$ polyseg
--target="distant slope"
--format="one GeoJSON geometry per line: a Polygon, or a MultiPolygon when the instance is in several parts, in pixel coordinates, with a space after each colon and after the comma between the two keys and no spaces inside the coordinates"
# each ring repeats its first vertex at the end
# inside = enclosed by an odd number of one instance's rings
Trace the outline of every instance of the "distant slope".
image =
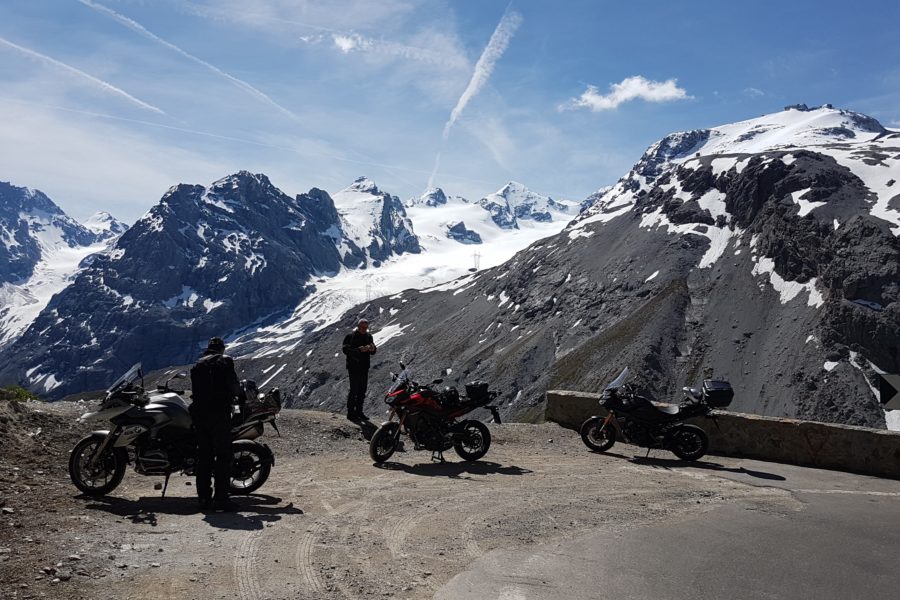
{"type": "Polygon", "coordinates": [[[371,405],[381,406],[378,389],[388,382],[387,374],[403,356],[426,382],[447,366],[453,369],[452,379],[484,378],[504,392],[504,413],[515,418],[530,415],[549,386],[597,390],[625,365],[633,367],[634,379],[649,395],[662,399],[677,398],[681,386],[698,382],[708,370],[733,382],[737,392],[733,410],[884,427],[885,415],[872,391],[875,369],[900,372],[900,139],[866,115],[824,107],[812,110],[793,109],[722,127],[674,134],[651,146],[634,168],[558,235],[535,243],[500,266],[427,290],[405,292],[358,305],[334,325],[312,333],[290,352],[245,360],[243,369],[287,390],[297,405],[339,408],[346,390],[338,348],[341,338],[359,315],[369,316],[380,348],[373,363],[371,405]]]}

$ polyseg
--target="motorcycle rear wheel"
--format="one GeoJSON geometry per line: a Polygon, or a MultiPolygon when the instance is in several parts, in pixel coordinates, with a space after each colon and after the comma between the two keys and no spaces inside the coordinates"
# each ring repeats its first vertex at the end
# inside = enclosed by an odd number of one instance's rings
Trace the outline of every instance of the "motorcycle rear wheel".
{"type": "Polygon", "coordinates": [[[491,437],[490,430],[482,422],[472,420],[466,422],[463,427],[461,437],[454,444],[454,448],[458,455],[465,460],[471,462],[476,461],[483,457],[488,451],[491,441],[491,437]]]}
{"type": "Polygon", "coordinates": [[[395,422],[386,422],[372,436],[369,450],[370,456],[375,463],[381,464],[390,458],[397,449],[399,437],[399,424],[395,422]]]}
{"type": "Polygon", "coordinates": [[[105,439],[105,435],[99,434],[93,434],[80,440],[72,450],[69,458],[68,469],[70,478],[75,486],[84,494],[96,497],[103,496],[114,490],[121,482],[124,476],[128,459],[127,451],[122,447],[107,449],[105,455],[92,467],[88,464],[105,439]]]}
{"type": "Polygon", "coordinates": [[[669,436],[669,449],[679,458],[686,461],[694,461],[698,460],[704,456],[708,448],[708,438],[704,430],[698,426],[687,424],[683,424],[674,429],[669,436]]]}
{"type": "Polygon", "coordinates": [[[581,437],[585,445],[590,449],[596,452],[606,452],[615,444],[616,438],[616,433],[615,428],[612,423],[605,423],[605,417],[597,417],[590,418],[583,423],[580,430],[581,437]]]}
{"type": "Polygon", "coordinates": [[[270,475],[272,466],[270,458],[258,444],[238,441],[232,444],[232,466],[229,490],[229,495],[249,495],[256,491],[266,482],[270,475]]]}

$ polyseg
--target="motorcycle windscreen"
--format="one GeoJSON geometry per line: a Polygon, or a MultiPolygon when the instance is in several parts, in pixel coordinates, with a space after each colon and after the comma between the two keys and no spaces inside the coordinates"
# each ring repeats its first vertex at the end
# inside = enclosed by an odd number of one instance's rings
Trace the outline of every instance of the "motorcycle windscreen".
{"type": "Polygon", "coordinates": [[[108,388],[107,393],[112,393],[121,388],[123,388],[132,383],[141,377],[142,369],[142,363],[136,363],[122,376],[108,388]]]}
{"type": "Polygon", "coordinates": [[[612,381],[604,390],[609,391],[615,390],[621,387],[626,379],[629,373],[629,369],[630,368],[626,367],[615,380],[612,381]]]}
{"type": "Polygon", "coordinates": [[[401,388],[402,386],[411,380],[412,375],[409,369],[404,369],[397,377],[396,379],[388,390],[389,394],[394,392],[401,388]]]}

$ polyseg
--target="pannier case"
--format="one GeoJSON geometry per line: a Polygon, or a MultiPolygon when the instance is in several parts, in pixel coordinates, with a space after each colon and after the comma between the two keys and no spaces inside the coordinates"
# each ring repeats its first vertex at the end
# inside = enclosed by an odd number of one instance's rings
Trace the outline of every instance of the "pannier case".
{"type": "Polygon", "coordinates": [[[466,384],[465,388],[467,397],[472,401],[479,402],[487,402],[489,399],[488,390],[489,384],[481,381],[474,381],[466,384]]]}
{"type": "Polygon", "coordinates": [[[717,408],[723,408],[729,406],[733,399],[734,393],[730,382],[719,380],[704,380],[702,389],[704,400],[711,406],[717,408]]]}

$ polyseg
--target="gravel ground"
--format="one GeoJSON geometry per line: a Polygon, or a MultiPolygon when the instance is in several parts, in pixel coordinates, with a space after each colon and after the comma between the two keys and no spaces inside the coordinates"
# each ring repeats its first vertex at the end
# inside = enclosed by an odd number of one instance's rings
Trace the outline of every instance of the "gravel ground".
{"type": "Polygon", "coordinates": [[[345,598],[430,598],[439,587],[489,550],[527,547],[602,529],[614,533],[661,521],[684,519],[728,502],[789,515],[801,505],[785,490],[744,484],[714,476],[717,470],[738,470],[737,461],[716,457],[706,464],[710,477],[682,470],[671,455],[654,451],[659,460],[642,461],[643,450],[619,445],[608,455],[589,453],[576,434],[553,425],[492,424],[493,445],[484,460],[470,464],[449,453],[447,463],[432,463],[428,452],[401,452],[380,468],[371,464],[363,431],[335,414],[287,409],[278,417],[282,438],[269,431],[263,439],[277,455],[271,479],[256,495],[238,498],[240,513],[203,515],[196,510],[192,478],[172,477],[166,499],[153,486],[162,480],[128,472],[122,485],[104,500],[81,496],[69,481],[66,469],[68,451],[88,429],[74,421],[86,407],[75,403],[31,404],[16,411],[0,403],[0,518],[0,596],[8,598],[83,598],[87,599],[212,598],[268,599],[345,598]]]}

